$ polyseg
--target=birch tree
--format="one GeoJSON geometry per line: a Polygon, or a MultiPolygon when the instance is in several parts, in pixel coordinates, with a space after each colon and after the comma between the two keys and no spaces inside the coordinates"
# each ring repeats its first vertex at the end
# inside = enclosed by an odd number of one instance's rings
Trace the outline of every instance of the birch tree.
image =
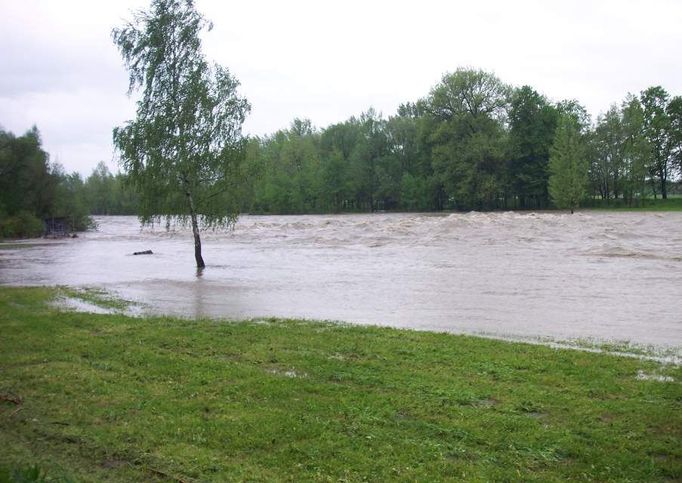
{"type": "Polygon", "coordinates": [[[132,21],[112,31],[112,37],[121,54],[129,75],[129,94],[138,93],[136,118],[113,130],[113,139],[120,156],[120,162],[140,195],[140,220],[145,224],[165,219],[168,225],[172,221],[191,224],[194,238],[195,258],[198,269],[205,266],[201,251],[200,228],[228,226],[236,220],[238,203],[230,201],[230,192],[235,192],[243,143],[241,127],[250,108],[248,102],[237,94],[238,82],[225,67],[209,63],[203,55],[200,34],[203,29],[211,29],[211,24],[195,9],[193,0],[152,0],[149,10],[136,12],[132,21]]]}

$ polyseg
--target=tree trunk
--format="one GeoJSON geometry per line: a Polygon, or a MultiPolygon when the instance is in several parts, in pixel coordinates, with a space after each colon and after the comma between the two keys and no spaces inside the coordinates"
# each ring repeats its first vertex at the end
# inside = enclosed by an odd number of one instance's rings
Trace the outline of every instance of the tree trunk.
{"type": "Polygon", "coordinates": [[[197,219],[197,215],[192,196],[190,191],[186,192],[190,208],[190,214],[191,220],[194,239],[195,258],[197,266],[197,268],[205,268],[205,263],[202,256],[201,251],[201,243],[199,229],[197,219]]]}
{"type": "Polygon", "coordinates": [[[205,268],[205,263],[202,256],[201,249],[201,243],[199,231],[198,226],[196,213],[192,212],[191,216],[192,222],[192,226],[194,238],[195,257],[197,268],[205,268]]]}

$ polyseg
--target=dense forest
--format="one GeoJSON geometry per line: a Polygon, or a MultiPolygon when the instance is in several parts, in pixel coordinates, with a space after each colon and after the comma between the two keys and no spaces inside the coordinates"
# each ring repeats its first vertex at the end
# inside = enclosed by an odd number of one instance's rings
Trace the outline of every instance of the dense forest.
{"type": "MultiPolygon", "coordinates": [[[[682,172],[682,96],[672,96],[659,85],[629,96],[593,120],[576,100],[551,101],[531,87],[511,87],[489,72],[471,69],[461,69],[444,75],[424,98],[400,105],[396,113],[386,118],[373,109],[319,130],[308,120],[294,119],[289,128],[270,135],[245,140],[238,192],[242,212],[283,214],[390,210],[409,211],[573,208],[596,199],[634,206],[644,197],[667,198],[671,189],[679,191],[679,177],[682,172]]],[[[138,198],[121,173],[113,175],[101,161],[85,180],[77,173],[68,174],[43,151],[39,131],[35,127],[20,137],[0,129],[0,230],[3,237],[33,236],[43,232],[46,219],[61,219],[71,231],[85,229],[91,222],[88,215],[137,213],[138,198]]]]}
{"type": "Polygon", "coordinates": [[[652,87],[613,106],[593,122],[583,106],[571,99],[553,103],[529,86],[511,88],[489,72],[463,68],[445,75],[424,99],[401,105],[396,113],[386,119],[373,110],[318,131],[309,121],[296,119],[289,128],[266,137],[249,139],[245,159],[249,190],[243,197],[243,211],[259,213],[295,213],[389,210],[443,210],[546,209],[558,204],[560,188],[566,188],[569,173],[579,199],[615,200],[631,205],[648,196],[666,198],[682,166],[682,97],[671,97],[662,87],[652,87]],[[562,119],[567,127],[577,132],[570,144],[560,142],[562,119]],[[576,162],[574,167],[560,166],[561,155],[576,162]],[[549,179],[555,174],[554,197],[549,179]],[[571,153],[560,153],[559,149],[572,149],[571,153]],[[556,157],[554,172],[550,159],[556,157]]]}

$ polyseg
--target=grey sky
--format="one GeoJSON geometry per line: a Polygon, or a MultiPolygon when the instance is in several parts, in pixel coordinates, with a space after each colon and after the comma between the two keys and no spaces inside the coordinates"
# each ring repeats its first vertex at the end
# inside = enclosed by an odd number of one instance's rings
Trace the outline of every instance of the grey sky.
{"type": "MultiPolygon", "coordinates": [[[[553,100],[576,98],[595,116],[626,96],[658,83],[674,94],[682,94],[682,0],[561,1],[394,1],[346,0],[342,2],[255,0],[235,2],[196,0],[197,8],[214,23],[214,30],[205,36],[206,56],[228,67],[241,83],[241,90],[253,107],[244,129],[247,134],[266,134],[287,126],[294,117],[309,118],[320,128],[373,107],[387,116],[393,114],[400,103],[424,97],[445,72],[464,65],[493,71],[504,81],[513,85],[529,84],[553,100]]],[[[2,0],[0,10],[0,126],[19,135],[36,123],[42,134],[45,149],[68,170],[88,175],[99,160],[105,161],[114,172],[117,168],[111,143],[111,129],[134,116],[134,102],[126,97],[127,77],[110,37],[111,29],[131,17],[130,10],[147,7],[147,0],[98,1],[88,0],[2,0]]]]}

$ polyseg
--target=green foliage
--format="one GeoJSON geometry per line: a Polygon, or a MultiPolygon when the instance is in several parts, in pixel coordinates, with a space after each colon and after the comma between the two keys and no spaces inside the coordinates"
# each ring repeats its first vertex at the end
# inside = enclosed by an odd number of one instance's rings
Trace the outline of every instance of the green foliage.
{"type": "Polygon", "coordinates": [[[630,96],[624,102],[622,106],[622,123],[625,136],[623,149],[624,155],[623,170],[621,174],[622,182],[623,198],[629,205],[633,205],[633,200],[641,198],[645,190],[645,184],[647,173],[647,164],[650,157],[650,147],[643,134],[644,115],[642,107],[636,97],[630,96]]]}
{"type": "Polygon", "coordinates": [[[666,112],[670,121],[670,134],[671,154],[675,163],[674,166],[677,170],[678,174],[682,174],[682,96],[675,96],[669,103],[666,109],[666,112]]]}
{"type": "Polygon", "coordinates": [[[248,102],[237,94],[238,81],[222,66],[209,64],[204,58],[201,48],[200,32],[211,25],[195,10],[192,0],[152,0],[150,10],[138,12],[134,21],[112,32],[113,40],[119,49],[130,76],[129,93],[141,89],[141,97],[137,104],[136,119],[113,130],[114,143],[120,154],[122,166],[140,195],[139,212],[142,222],[152,222],[160,217],[191,222],[194,234],[197,266],[204,267],[198,226],[211,227],[229,225],[235,221],[239,202],[230,196],[238,190],[243,143],[241,128],[249,108],[248,102]]]}
{"type": "Polygon", "coordinates": [[[51,216],[65,219],[72,231],[83,231],[94,226],[89,217],[89,211],[85,194],[85,186],[82,179],[78,173],[73,173],[69,175],[63,173],[63,169],[59,166],[59,182],[56,188],[57,196],[53,207],[51,216]]]}
{"type": "Polygon", "coordinates": [[[396,113],[386,118],[373,109],[320,129],[306,119],[294,119],[289,127],[263,137],[241,138],[240,127],[249,105],[236,94],[237,81],[224,69],[208,65],[201,54],[198,33],[207,23],[187,0],[160,0],[153,2],[151,11],[138,13],[133,23],[113,33],[130,70],[132,90],[143,89],[136,120],[114,131],[126,174],[113,174],[100,162],[86,180],[49,163],[36,128],[19,138],[0,130],[0,222],[4,225],[22,209],[41,219],[50,216],[65,217],[74,229],[88,226],[87,214],[139,214],[145,222],[154,222],[165,216],[184,223],[192,220],[190,197],[200,226],[230,225],[239,211],[282,214],[391,210],[424,211],[444,210],[541,209],[549,207],[549,159],[559,117],[566,114],[576,120],[587,162],[580,165],[589,179],[587,193],[607,205],[637,207],[648,197],[673,193],[682,173],[682,96],[673,97],[659,85],[645,90],[638,97],[631,95],[598,117],[593,126],[587,110],[575,99],[553,103],[529,86],[512,89],[490,72],[463,68],[444,75],[424,98],[400,105],[396,113]],[[165,35],[186,41],[185,57],[161,55],[161,51],[175,52],[165,35]],[[206,135],[212,122],[222,135],[206,135]],[[180,75],[182,82],[174,83],[173,76],[186,71],[193,75],[180,75]]]}
{"type": "Polygon", "coordinates": [[[648,165],[648,170],[652,176],[658,179],[661,196],[667,199],[668,182],[674,174],[676,167],[674,161],[678,146],[677,141],[681,135],[679,131],[680,126],[678,109],[682,109],[679,105],[680,101],[675,101],[671,109],[669,104],[670,97],[667,91],[660,86],[653,86],[642,92],[640,98],[643,109],[643,134],[649,146],[651,156],[648,165]]]}
{"type": "Polygon", "coordinates": [[[195,212],[201,216],[202,226],[214,226],[233,222],[236,213],[226,213],[220,196],[235,184],[236,165],[241,155],[242,142],[240,129],[250,105],[236,93],[238,82],[225,67],[208,64],[201,51],[200,33],[209,23],[195,10],[192,2],[187,0],[153,0],[149,12],[138,12],[133,22],[113,31],[114,42],[118,46],[130,75],[130,93],[142,89],[141,99],[137,102],[137,118],[114,130],[114,142],[121,156],[121,163],[140,196],[140,215],[145,222],[160,216],[185,218],[190,215],[189,197],[193,198],[195,212]]]}
{"type": "Polygon", "coordinates": [[[625,128],[622,112],[617,106],[613,105],[603,116],[598,119],[597,125],[592,134],[590,146],[593,151],[594,162],[591,164],[590,175],[593,185],[602,199],[619,198],[623,193],[622,179],[626,169],[626,150],[628,133],[625,128]]]}
{"type": "Polygon", "coordinates": [[[15,215],[10,217],[4,216],[0,216],[0,237],[5,238],[31,238],[41,236],[44,232],[44,227],[43,222],[28,211],[21,211],[15,215]]]}
{"type": "MultiPolygon", "coordinates": [[[[647,120],[645,108],[638,98],[629,95],[619,107],[614,106],[592,126],[590,115],[577,100],[566,100],[553,104],[528,85],[514,90],[490,73],[473,69],[459,69],[445,75],[424,99],[399,106],[397,113],[387,119],[372,110],[319,130],[297,130],[293,125],[310,121],[295,120],[290,129],[250,141],[246,164],[249,179],[241,205],[247,211],[258,213],[300,213],[393,210],[543,209],[549,207],[549,158],[560,116],[570,116],[575,120],[583,145],[585,163],[580,163],[581,177],[588,176],[590,195],[633,206],[642,198],[662,191],[654,169],[654,151],[646,133],[647,120]]],[[[668,130],[671,166],[666,183],[667,190],[682,164],[682,98],[676,97],[666,103],[663,112],[670,122],[668,130]]]]}
{"type": "Polygon", "coordinates": [[[627,198],[615,200],[600,200],[602,199],[591,200],[584,206],[594,209],[634,211],[682,211],[682,197],[676,197],[669,195],[667,199],[639,198],[634,201],[628,200],[627,198]]]}
{"type": "Polygon", "coordinates": [[[585,198],[588,178],[588,162],[586,157],[584,143],[581,135],[579,119],[575,116],[568,114],[562,114],[559,120],[553,145],[552,145],[549,163],[549,193],[555,205],[561,209],[570,209],[572,213],[579,205],[580,201],[585,198]]]}
{"type": "Polygon", "coordinates": [[[0,466],[0,483],[71,483],[75,481],[66,476],[55,477],[54,475],[47,475],[45,471],[36,465],[31,465],[33,466],[8,468],[0,466]]]}
{"type": "Polygon", "coordinates": [[[509,115],[509,182],[513,195],[518,199],[520,208],[546,208],[549,202],[548,183],[549,174],[548,169],[550,149],[553,143],[558,117],[557,108],[551,105],[544,97],[527,85],[515,90],[512,97],[509,115]]]}
{"type": "Polygon", "coordinates": [[[38,128],[34,127],[22,136],[16,138],[12,133],[0,130],[0,207],[7,215],[11,216],[23,211],[29,212],[40,218],[50,215],[50,208],[54,199],[57,177],[51,171],[48,154],[43,150],[40,135],[38,128]]]}
{"type": "Polygon", "coordinates": [[[459,209],[492,209],[501,207],[504,196],[504,148],[505,136],[503,124],[507,116],[510,89],[493,75],[480,70],[460,69],[452,74],[446,74],[440,82],[431,92],[424,104],[433,127],[431,141],[434,145],[432,162],[434,171],[439,174],[439,178],[447,193],[450,203],[459,209]]]}
{"type": "Polygon", "coordinates": [[[291,213],[314,212],[318,210],[320,169],[317,153],[318,137],[309,120],[295,119],[288,130],[279,131],[272,136],[260,141],[260,150],[254,153],[254,158],[249,157],[247,162],[252,166],[251,170],[259,174],[253,178],[256,182],[255,189],[257,200],[252,209],[256,211],[271,211],[267,209],[275,206],[277,212],[287,214],[291,213]]]}
{"type": "Polygon", "coordinates": [[[49,164],[49,155],[43,150],[39,130],[35,126],[22,136],[16,137],[11,133],[0,130],[0,237],[33,237],[42,235],[45,231],[42,220],[62,217],[66,222],[69,231],[81,231],[91,226],[88,209],[83,196],[83,183],[78,173],[66,174],[60,164],[49,164]]]}
{"type": "Polygon", "coordinates": [[[38,465],[52,482],[66,474],[79,481],[445,481],[678,481],[682,475],[680,388],[682,368],[634,358],[427,332],[272,319],[236,323],[156,317],[142,318],[62,312],[52,308],[53,288],[2,288],[0,294],[0,402],[0,467],[17,468],[38,465]],[[661,379],[637,378],[640,373],[661,379]]]}
{"type": "Polygon", "coordinates": [[[98,215],[134,215],[138,213],[139,200],[137,194],[126,178],[123,174],[112,175],[104,163],[100,161],[86,180],[84,184],[85,200],[91,214],[98,215]]]}

